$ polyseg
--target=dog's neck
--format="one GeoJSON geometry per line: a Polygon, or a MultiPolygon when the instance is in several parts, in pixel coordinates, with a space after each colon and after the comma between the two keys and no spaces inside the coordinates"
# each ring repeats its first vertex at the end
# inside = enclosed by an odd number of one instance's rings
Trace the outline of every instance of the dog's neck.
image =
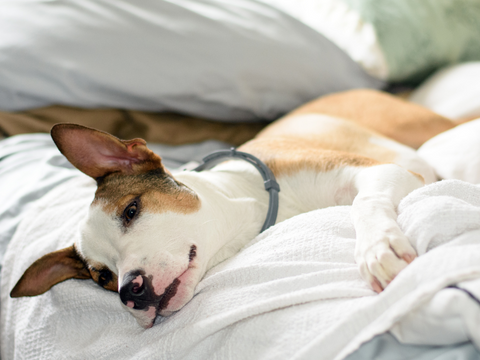
{"type": "Polygon", "coordinates": [[[230,167],[231,163],[226,163],[218,166],[213,170],[199,173],[193,172],[183,172],[175,174],[175,178],[189,187],[196,192],[202,202],[199,217],[203,222],[209,222],[207,226],[201,226],[206,242],[209,259],[205,271],[239,251],[245,244],[259,233],[268,210],[268,195],[263,186],[263,181],[259,173],[253,166],[246,163],[239,162],[234,169],[230,167]]]}

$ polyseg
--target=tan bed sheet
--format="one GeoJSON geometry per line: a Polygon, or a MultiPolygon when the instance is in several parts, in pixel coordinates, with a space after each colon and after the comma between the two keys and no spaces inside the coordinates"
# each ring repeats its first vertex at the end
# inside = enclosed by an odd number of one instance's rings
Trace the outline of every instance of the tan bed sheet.
{"type": "Polygon", "coordinates": [[[222,141],[237,146],[254,137],[267,123],[238,123],[213,121],[182,115],[170,113],[154,113],[116,109],[85,109],[63,106],[51,106],[22,112],[0,112],[0,132],[5,136],[10,136],[20,134],[42,132],[49,132],[54,123],[69,122],[83,125],[106,131],[122,139],[142,138],[149,142],[161,143],[171,145],[178,145],[199,142],[212,139],[222,141]]]}

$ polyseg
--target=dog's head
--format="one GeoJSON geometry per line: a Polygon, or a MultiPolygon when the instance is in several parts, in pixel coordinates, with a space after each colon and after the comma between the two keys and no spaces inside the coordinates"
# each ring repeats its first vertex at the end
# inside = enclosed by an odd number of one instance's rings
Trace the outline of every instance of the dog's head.
{"type": "Polygon", "coordinates": [[[208,220],[202,218],[201,201],[195,192],[175,179],[163,166],[160,158],[146,147],[146,142],[141,139],[123,141],[107,133],[73,124],[58,124],[52,130],[52,136],[59,149],[75,167],[96,180],[98,186],[86,220],[82,227],[80,240],[72,246],[46,255],[36,261],[25,273],[11,292],[12,297],[40,295],[50,289],[54,285],[69,278],[92,279],[107,290],[118,291],[121,301],[145,328],[151,327],[157,315],[166,316],[178,310],[192,298],[195,287],[206,270],[207,262],[200,226],[208,220]]]}

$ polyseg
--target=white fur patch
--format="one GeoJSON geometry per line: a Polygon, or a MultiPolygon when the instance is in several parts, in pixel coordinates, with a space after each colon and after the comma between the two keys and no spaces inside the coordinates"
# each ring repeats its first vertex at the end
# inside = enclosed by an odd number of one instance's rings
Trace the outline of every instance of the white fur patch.
{"type": "Polygon", "coordinates": [[[426,184],[430,184],[438,180],[433,169],[428,163],[419,156],[415,150],[409,147],[392,140],[386,138],[376,137],[371,137],[369,140],[370,143],[392,150],[397,154],[394,162],[408,170],[418,173],[424,178],[426,184]]]}

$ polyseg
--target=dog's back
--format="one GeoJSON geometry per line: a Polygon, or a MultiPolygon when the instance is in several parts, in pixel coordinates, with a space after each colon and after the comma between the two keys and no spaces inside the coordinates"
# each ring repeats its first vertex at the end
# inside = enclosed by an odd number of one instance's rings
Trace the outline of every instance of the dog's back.
{"type": "MultiPolygon", "coordinates": [[[[436,135],[452,128],[456,125],[450,120],[423,107],[384,92],[366,89],[358,89],[325,96],[305,104],[286,115],[284,119],[292,118],[302,114],[321,114],[352,121],[361,126],[410,147],[417,149],[425,142],[436,135]]],[[[264,130],[263,135],[268,132],[264,130]]]]}
{"type": "Polygon", "coordinates": [[[342,152],[341,160],[350,159],[360,162],[359,155],[383,163],[394,163],[419,174],[424,178],[426,183],[434,182],[436,177],[431,167],[417,155],[413,147],[417,147],[430,138],[455,126],[451,121],[424,108],[387,94],[371,90],[353,90],[345,93],[336,94],[320,98],[304,105],[269,126],[259,133],[254,140],[243,145],[240,149],[255,154],[268,162],[268,158],[264,152],[267,145],[268,152],[276,154],[286,151],[295,151],[301,148],[308,149],[321,149],[342,152]]]}

